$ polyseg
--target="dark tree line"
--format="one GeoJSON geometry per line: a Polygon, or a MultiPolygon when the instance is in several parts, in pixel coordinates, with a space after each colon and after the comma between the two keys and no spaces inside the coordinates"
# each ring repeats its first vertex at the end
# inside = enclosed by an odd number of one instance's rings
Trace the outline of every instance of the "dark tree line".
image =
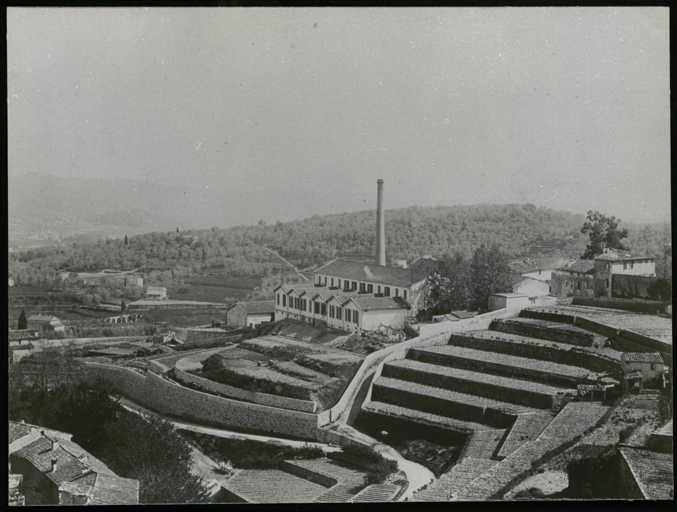
{"type": "MultiPolygon", "coordinates": [[[[314,217],[298,221],[218,229],[146,234],[117,240],[100,240],[94,243],[74,243],[69,246],[42,248],[9,255],[9,272],[18,285],[52,284],[59,272],[97,270],[108,268],[125,270],[144,269],[151,274],[147,284],[176,285],[197,272],[212,268],[231,276],[269,276],[289,267],[273,253],[279,254],[301,269],[318,266],[343,253],[374,254],[375,211],[358,212],[314,217]]],[[[561,248],[556,256],[575,257],[585,252],[586,233],[609,237],[618,221],[612,217],[591,219],[591,232],[581,232],[581,225],[586,221],[582,216],[528,205],[486,205],[424,208],[414,207],[386,211],[386,250],[389,261],[404,259],[409,261],[426,254],[438,257],[444,254],[460,253],[469,259],[479,246],[499,245],[511,259],[529,254],[534,232],[543,240],[555,240],[561,248]]],[[[663,252],[664,245],[672,240],[670,230],[660,225],[628,228],[627,243],[630,250],[655,255],[663,252]]]]}
{"type": "Polygon", "coordinates": [[[482,245],[476,250],[471,258],[466,258],[461,252],[441,258],[439,270],[430,277],[426,286],[424,299],[425,303],[425,314],[429,318],[435,315],[445,314],[455,310],[486,310],[488,306],[488,300],[491,293],[506,292],[511,292],[517,278],[510,270],[508,263],[508,255],[495,245],[488,247],[482,245]]]}
{"type": "MultiPolygon", "coordinates": [[[[123,408],[112,389],[103,380],[90,384],[81,378],[85,371],[81,364],[56,351],[31,355],[10,369],[9,418],[72,434],[75,442],[104,463],[119,476],[140,480],[140,503],[196,503],[206,501],[207,493],[202,479],[191,473],[191,447],[174,429],[172,425],[157,417],[144,418],[123,408]]],[[[40,499],[36,491],[29,488],[31,499],[40,499]]]]}

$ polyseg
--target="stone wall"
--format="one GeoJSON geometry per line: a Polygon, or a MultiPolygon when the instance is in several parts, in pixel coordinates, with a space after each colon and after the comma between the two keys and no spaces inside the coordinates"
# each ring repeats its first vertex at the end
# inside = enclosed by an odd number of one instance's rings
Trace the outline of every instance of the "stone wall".
{"type": "Polygon", "coordinates": [[[619,329],[597,322],[590,320],[586,318],[578,317],[574,317],[574,325],[581,328],[607,337],[612,338],[618,335],[619,329]]]}
{"type": "Polygon", "coordinates": [[[486,424],[498,428],[509,428],[514,423],[516,416],[505,413],[478,405],[451,402],[438,397],[420,395],[422,394],[382,386],[375,382],[372,388],[372,400],[395,405],[428,413],[455,418],[464,421],[486,424]]]}
{"type": "Polygon", "coordinates": [[[234,333],[230,331],[222,330],[217,331],[204,329],[192,329],[188,328],[186,332],[186,338],[185,342],[190,343],[199,341],[215,339],[220,338],[224,338],[235,335],[241,334],[239,331],[234,333]]]}
{"type": "Polygon", "coordinates": [[[633,298],[637,297],[658,300],[660,295],[663,295],[665,301],[670,299],[672,290],[671,279],[634,275],[616,274],[612,276],[612,297],[633,298]]]}
{"type": "Polygon", "coordinates": [[[308,468],[296,464],[292,464],[286,461],[280,461],[278,465],[279,469],[285,472],[299,477],[322,486],[326,488],[330,488],[338,483],[338,479],[326,475],[308,468]]]}
{"type": "Polygon", "coordinates": [[[450,339],[449,344],[465,347],[501,353],[569,365],[583,367],[595,372],[620,372],[620,367],[618,362],[572,347],[568,350],[562,350],[552,347],[527,343],[514,343],[506,341],[482,338],[475,338],[470,335],[459,335],[453,334],[450,339]]]}
{"type": "Polygon", "coordinates": [[[573,375],[565,375],[549,372],[540,371],[536,369],[527,368],[474,359],[456,357],[452,354],[443,354],[421,351],[412,348],[407,355],[407,359],[411,359],[432,364],[452,367],[477,372],[498,375],[539,382],[543,382],[557,386],[574,386],[581,381],[581,378],[573,375]]]}
{"type": "Polygon", "coordinates": [[[102,377],[113,384],[117,391],[143,406],[167,415],[202,424],[223,428],[273,434],[297,438],[325,441],[327,437],[324,431],[319,429],[316,415],[307,413],[248,403],[215,396],[186,388],[149,372],[144,375],[126,368],[87,362],[90,378],[102,377]]]}
{"type": "Polygon", "coordinates": [[[532,309],[525,309],[520,312],[519,316],[523,318],[528,318],[537,319],[555,322],[559,323],[572,324],[573,326],[574,320],[574,316],[570,315],[540,311],[532,309]]]}
{"type": "Polygon", "coordinates": [[[502,386],[498,384],[475,380],[473,381],[461,379],[451,375],[432,374],[415,369],[398,366],[385,365],[382,372],[383,376],[417,383],[429,386],[450,389],[462,393],[481,396],[492,399],[530,407],[550,409],[552,405],[552,396],[546,393],[521,389],[515,389],[502,386]]]}
{"type": "Polygon", "coordinates": [[[495,320],[490,324],[490,329],[495,331],[519,335],[585,347],[592,347],[594,340],[594,336],[588,333],[582,333],[535,325],[533,325],[506,320],[495,320]]]}
{"type": "Polygon", "coordinates": [[[177,380],[183,383],[189,384],[210,393],[248,402],[257,404],[310,413],[316,412],[317,405],[313,401],[302,400],[256,392],[243,389],[215,382],[205,378],[185,372],[177,364],[174,369],[174,375],[177,380]]]}
{"type": "Polygon", "coordinates": [[[654,314],[664,312],[668,302],[654,301],[640,299],[636,300],[612,297],[586,298],[582,297],[577,297],[572,300],[572,304],[592,307],[596,307],[616,309],[620,309],[634,312],[654,314]]]}

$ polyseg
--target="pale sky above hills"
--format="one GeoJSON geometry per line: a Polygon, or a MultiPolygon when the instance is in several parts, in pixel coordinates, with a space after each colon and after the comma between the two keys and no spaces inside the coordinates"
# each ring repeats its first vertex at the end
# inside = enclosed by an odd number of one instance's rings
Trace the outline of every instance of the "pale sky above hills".
{"type": "Polygon", "coordinates": [[[579,213],[594,209],[639,223],[670,219],[669,9],[665,8],[607,8],[205,9],[84,9],[8,8],[8,55],[9,193],[13,176],[29,172],[64,177],[106,179],[142,179],[176,186],[222,190],[235,198],[232,208],[257,210],[253,217],[271,221],[292,202],[296,218],[374,207],[377,178],[385,179],[386,207],[523,202],[579,213]]]}

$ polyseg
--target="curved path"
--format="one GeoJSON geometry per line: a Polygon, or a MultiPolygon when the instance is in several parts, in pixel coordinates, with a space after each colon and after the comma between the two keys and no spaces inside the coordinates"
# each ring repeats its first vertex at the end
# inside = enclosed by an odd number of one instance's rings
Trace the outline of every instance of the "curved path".
{"type": "Polygon", "coordinates": [[[335,430],[356,441],[370,446],[384,457],[396,461],[400,470],[404,472],[408,481],[408,486],[405,492],[396,501],[403,501],[409,498],[415,492],[435,479],[434,474],[427,468],[417,463],[406,459],[391,446],[384,444],[369,436],[355,429],[352,425],[357,416],[371,384],[376,371],[364,376],[359,391],[345,409],[349,414],[344,414],[335,422],[327,426],[330,430],[335,430]]]}
{"type": "Polygon", "coordinates": [[[214,427],[209,427],[185,421],[180,421],[148,409],[132,401],[125,397],[120,397],[121,406],[132,412],[143,415],[152,415],[160,417],[174,425],[178,429],[207,434],[218,437],[243,440],[246,439],[262,442],[275,443],[297,448],[307,446],[321,448],[325,453],[341,451],[340,447],[330,445],[325,443],[309,442],[245,433],[231,431],[214,427]]]}

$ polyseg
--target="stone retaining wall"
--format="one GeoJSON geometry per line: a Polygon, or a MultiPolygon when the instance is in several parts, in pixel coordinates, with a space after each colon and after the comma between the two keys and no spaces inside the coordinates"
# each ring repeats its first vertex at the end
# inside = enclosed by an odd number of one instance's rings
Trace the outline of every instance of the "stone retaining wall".
{"type": "Polygon", "coordinates": [[[181,369],[177,365],[174,369],[174,376],[178,381],[195,386],[209,393],[220,395],[231,398],[257,404],[310,413],[316,413],[317,406],[315,402],[256,392],[230,386],[212,381],[202,377],[188,373],[181,369]]]}
{"type": "Polygon", "coordinates": [[[293,464],[283,460],[279,462],[278,467],[280,470],[322,486],[326,488],[330,488],[338,483],[338,479],[326,475],[321,473],[299,465],[293,464]]]}
{"type": "Polygon", "coordinates": [[[533,325],[506,320],[495,320],[490,324],[490,329],[495,331],[519,335],[585,347],[592,347],[594,342],[594,335],[587,333],[583,333],[557,329],[543,326],[533,325]]]}
{"type": "Polygon", "coordinates": [[[560,323],[571,324],[573,325],[575,316],[557,313],[547,312],[529,309],[525,309],[520,312],[519,316],[523,318],[528,318],[537,319],[555,322],[560,323]]]}
{"type": "Polygon", "coordinates": [[[192,329],[188,328],[186,332],[186,338],[185,342],[188,343],[213,339],[218,338],[223,338],[236,335],[240,335],[243,334],[239,331],[231,332],[225,331],[217,331],[197,329],[192,329]]]}
{"type": "Polygon", "coordinates": [[[451,375],[431,374],[415,369],[398,366],[385,365],[381,375],[435,387],[452,389],[457,392],[485,397],[500,401],[537,408],[550,409],[553,403],[553,396],[546,393],[521,389],[515,389],[488,382],[463,380],[451,375]]]}
{"type": "Polygon", "coordinates": [[[199,423],[229,429],[244,430],[326,442],[327,436],[318,427],[316,415],[307,413],[248,403],[215,396],[186,388],[149,372],[145,376],[126,368],[87,362],[88,372],[92,378],[101,377],[110,382],[118,392],[145,407],[172,416],[199,423]]]}
{"type": "Polygon", "coordinates": [[[442,416],[446,416],[464,421],[484,424],[499,428],[510,428],[516,419],[516,415],[510,415],[497,410],[476,405],[453,402],[438,397],[421,395],[417,393],[382,386],[375,382],[372,388],[372,400],[392,404],[403,407],[442,416]]]}
{"type": "Polygon", "coordinates": [[[618,333],[620,338],[643,346],[652,351],[656,351],[672,355],[672,345],[650,337],[645,336],[635,332],[626,330],[622,330],[618,333]]]}
{"type": "Polygon", "coordinates": [[[468,370],[478,372],[517,378],[563,386],[574,386],[581,381],[581,377],[570,375],[564,375],[550,372],[540,371],[536,369],[514,366],[488,361],[457,357],[451,354],[443,354],[427,352],[414,349],[410,349],[406,358],[426,363],[468,370]]]}
{"type": "Polygon", "coordinates": [[[611,372],[620,372],[620,363],[573,347],[569,350],[562,350],[552,347],[526,343],[519,343],[460,335],[451,335],[449,343],[457,346],[489,351],[574,366],[583,367],[598,373],[611,372]]]}

